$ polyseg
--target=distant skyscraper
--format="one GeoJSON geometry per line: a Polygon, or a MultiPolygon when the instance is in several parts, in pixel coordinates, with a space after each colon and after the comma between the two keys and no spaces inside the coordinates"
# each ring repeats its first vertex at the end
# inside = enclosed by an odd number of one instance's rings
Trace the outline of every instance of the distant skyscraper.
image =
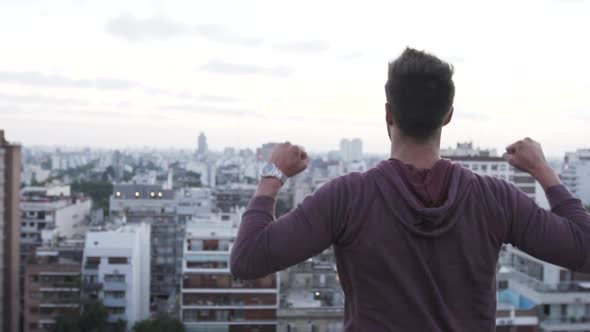
{"type": "Polygon", "coordinates": [[[206,155],[208,151],[207,139],[204,133],[202,132],[201,132],[198,139],[198,154],[201,155],[206,155]]]}
{"type": "Polygon", "coordinates": [[[19,331],[19,256],[20,222],[19,200],[21,157],[21,147],[6,141],[4,137],[4,131],[0,129],[0,262],[1,266],[0,271],[0,331],[19,331]]]}
{"type": "Polygon", "coordinates": [[[363,154],[363,145],[361,139],[357,138],[356,138],[351,141],[350,146],[350,156],[352,161],[357,161],[362,160],[363,154]]]}
{"type": "Polygon", "coordinates": [[[356,138],[351,140],[347,139],[342,139],[340,143],[340,151],[341,159],[346,162],[362,160],[363,155],[362,140],[356,138]]]}
{"type": "Polygon", "coordinates": [[[116,183],[120,182],[123,178],[124,172],[121,153],[119,150],[115,150],[115,151],[113,155],[113,162],[114,176],[114,180],[116,183]]]}

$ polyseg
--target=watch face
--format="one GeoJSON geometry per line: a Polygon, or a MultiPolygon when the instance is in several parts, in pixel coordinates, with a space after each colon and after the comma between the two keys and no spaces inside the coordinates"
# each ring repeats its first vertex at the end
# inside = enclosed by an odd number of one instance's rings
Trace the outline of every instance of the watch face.
{"type": "Polygon", "coordinates": [[[274,168],[272,164],[270,163],[268,163],[262,168],[261,173],[264,175],[269,175],[270,173],[273,169],[274,168]]]}

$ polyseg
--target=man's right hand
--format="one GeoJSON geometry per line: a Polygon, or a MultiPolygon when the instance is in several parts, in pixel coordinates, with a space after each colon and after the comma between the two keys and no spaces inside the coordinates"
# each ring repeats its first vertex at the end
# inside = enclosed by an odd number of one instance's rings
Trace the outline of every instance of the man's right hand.
{"type": "Polygon", "coordinates": [[[506,147],[506,153],[504,153],[503,158],[511,165],[516,168],[529,173],[546,189],[550,187],[561,183],[557,175],[547,162],[540,144],[528,137],[506,147]]]}
{"type": "Polygon", "coordinates": [[[306,152],[302,147],[286,142],[278,145],[274,150],[269,161],[276,165],[287,177],[291,177],[301,172],[306,169],[309,163],[309,158],[306,152]]]}

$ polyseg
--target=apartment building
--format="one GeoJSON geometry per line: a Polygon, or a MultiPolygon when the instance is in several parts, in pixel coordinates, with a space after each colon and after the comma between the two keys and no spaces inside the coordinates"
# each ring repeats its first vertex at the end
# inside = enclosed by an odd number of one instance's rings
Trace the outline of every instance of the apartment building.
{"type": "Polygon", "coordinates": [[[119,320],[125,320],[129,329],[137,321],[147,319],[150,313],[150,225],[145,223],[124,226],[114,230],[91,232],[87,233],[83,256],[82,274],[83,278],[83,302],[88,303],[98,300],[102,301],[109,313],[108,322],[115,323],[119,320]]]}
{"type": "Polygon", "coordinates": [[[58,236],[66,237],[70,237],[77,233],[77,227],[81,226],[89,221],[92,204],[91,198],[73,196],[69,185],[63,185],[61,186],[33,187],[26,187],[22,189],[20,193],[21,233],[21,259],[25,262],[36,246],[42,245],[42,232],[45,230],[54,230],[58,236]]]}
{"type": "Polygon", "coordinates": [[[72,245],[64,242],[54,246],[37,248],[26,264],[25,273],[23,299],[24,297],[23,324],[24,332],[33,332],[50,331],[58,317],[63,316],[79,314],[81,309],[81,266],[83,251],[83,245],[72,245]]]}
{"type": "Polygon", "coordinates": [[[20,326],[19,321],[19,298],[20,294],[19,279],[20,249],[19,245],[20,233],[19,192],[20,185],[21,153],[20,145],[10,143],[5,139],[4,131],[0,129],[0,331],[18,331],[20,326]]]}
{"type": "Polygon", "coordinates": [[[505,274],[506,287],[513,291],[519,299],[519,303],[528,303],[528,307],[534,307],[535,313],[539,320],[540,331],[590,331],[590,275],[579,273],[562,268],[537,259],[511,246],[507,246],[502,253],[500,263],[505,274]]]}
{"type": "MultiPolygon", "coordinates": [[[[151,249],[151,280],[150,284],[151,294],[151,310],[157,312],[175,313],[177,309],[177,298],[180,281],[182,254],[182,247],[185,231],[185,221],[180,219],[177,211],[178,203],[176,194],[173,190],[163,189],[161,185],[115,185],[113,194],[110,200],[110,216],[115,219],[119,219],[129,224],[147,223],[151,225],[151,249]]],[[[185,198],[183,202],[189,205],[185,198]]]]}
{"type": "Polygon", "coordinates": [[[181,309],[181,319],[189,332],[213,331],[218,332],[264,332],[277,331],[277,314],[279,290],[278,274],[273,274],[260,279],[245,281],[234,278],[230,273],[229,266],[230,251],[238,230],[238,225],[242,210],[235,213],[212,214],[194,219],[187,224],[186,238],[184,244],[184,254],[182,266],[181,309]]]}
{"type": "Polygon", "coordinates": [[[581,200],[586,205],[590,205],[590,149],[579,149],[575,152],[570,152],[566,153],[564,159],[561,170],[560,175],[562,181],[575,196],[581,200]]]}
{"type": "Polygon", "coordinates": [[[532,199],[536,199],[536,181],[530,174],[523,172],[513,167],[501,157],[493,156],[466,156],[453,155],[449,156],[442,156],[456,163],[460,163],[463,167],[467,168],[480,175],[496,177],[514,184],[529,197],[532,199]]]}
{"type": "Polygon", "coordinates": [[[358,138],[356,138],[351,140],[347,139],[342,139],[340,143],[340,156],[341,160],[345,162],[358,161],[362,160],[363,156],[363,148],[362,141],[358,138]]]}
{"type": "Polygon", "coordinates": [[[337,275],[335,258],[333,249],[329,248],[322,253],[280,273],[280,308],[278,312],[279,331],[298,332],[343,332],[344,308],[344,295],[337,275]]]}

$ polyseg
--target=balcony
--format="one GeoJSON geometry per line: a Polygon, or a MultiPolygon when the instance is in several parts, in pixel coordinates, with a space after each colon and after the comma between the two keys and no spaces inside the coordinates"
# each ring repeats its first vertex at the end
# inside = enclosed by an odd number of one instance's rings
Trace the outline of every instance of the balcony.
{"type": "Polygon", "coordinates": [[[56,281],[44,282],[40,282],[40,288],[70,288],[79,289],[81,285],[80,280],[75,280],[77,281],[56,281]]]}
{"type": "Polygon", "coordinates": [[[82,288],[86,291],[98,291],[103,289],[103,284],[98,282],[94,282],[86,281],[82,284],[82,288]]]}
{"type": "Polygon", "coordinates": [[[121,298],[105,297],[103,300],[103,304],[107,307],[125,307],[127,306],[127,302],[125,298],[121,298]]]}
{"type": "Polygon", "coordinates": [[[254,308],[259,307],[277,307],[277,298],[276,294],[259,294],[255,293],[235,294],[217,294],[195,293],[186,293],[182,295],[182,306],[207,307],[250,307],[254,308]]]}
{"type": "Polygon", "coordinates": [[[106,291],[123,291],[127,290],[127,286],[125,282],[117,281],[105,281],[103,284],[103,289],[106,291]]]}
{"type": "Polygon", "coordinates": [[[109,314],[108,318],[108,322],[114,323],[120,320],[127,320],[127,317],[125,313],[120,313],[118,314],[109,314]]]}
{"type": "Polygon", "coordinates": [[[252,280],[244,281],[236,279],[229,275],[210,275],[188,274],[184,276],[183,285],[183,289],[197,289],[212,288],[235,289],[277,289],[276,275],[270,275],[263,278],[252,280]]]}
{"type": "Polygon", "coordinates": [[[516,292],[525,296],[536,303],[553,304],[579,302],[590,303],[590,282],[565,282],[554,284],[547,284],[526,275],[520,272],[512,270],[509,274],[507,279],[511,288],[515,290],[516,292]]]}
{"type": "Polygon", "coordinates": [[[580,317],[571,317],[562,316],[558,317],[548,317],[542,320],[542,322],[538,325],[545,331],[585,331],[590,330],[590,318],[584,316],[580,317]]]}
{"type": "Polygon", "coordinates": [[[258,323],[260,322],[275,323],[277,319],[276,310],[270,309],[251,310],[233,309],[202,310],[194,309],[185,309],[182,314],[183,322],[250,322],[254,321],[258,323]]]}
{"type": "Polygon", "coordinates": [[[97,271],[100,264],[101,263],[87,263],[84,265],[84,269],[87,271],[97,271]]]}

